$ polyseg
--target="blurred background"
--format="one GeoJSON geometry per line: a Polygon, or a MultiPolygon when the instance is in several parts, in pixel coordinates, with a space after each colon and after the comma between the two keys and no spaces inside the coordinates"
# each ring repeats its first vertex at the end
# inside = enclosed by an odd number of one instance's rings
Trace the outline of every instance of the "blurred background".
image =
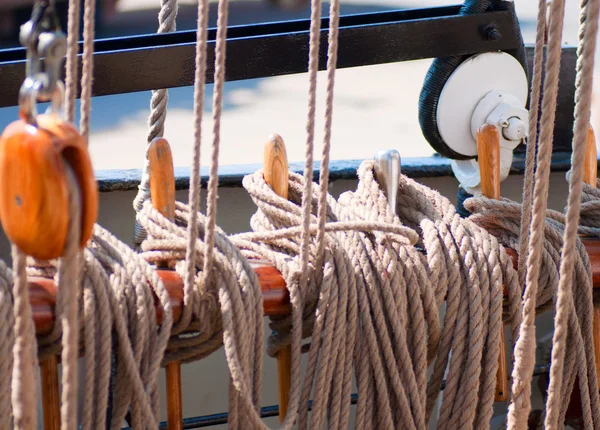
{"type": "MultiPolygon", "coordinates": [[[[417,119],[417,102],[423,79],[431,60],[407,62],[339,70],[336,78],[332,149],[332,159],[363,159],[372,155],[374,148],[398,148],[403,158],[432,155],[433,151],[422,136],[417,119]]],[[[221,165],[261,163],[262,146],[267,136],[275,132],[280,133],[286,142],[291,162],[303,161],[307,104],[308,76],[302,74],[226,83],[222,124],[221,165]]],[[[96,170],[141,168],[143,162],[149,107],[150,91],[102,97],[93,99],[91,147],[94,166],[96,170]]],[[[160,0],[97,0],[97,39],[127,35],[155,33],[160,0]]],[[[169,90],[169,107],[165,135],[173,146],[175,166],[189,166],[193,134],[192,121],[193,87],[183,87],[169,90]]],[[[310,12],[308,0],[230,0],[229,25],[308,18],[310,12]]],[[[29,18],[33,0],[0,0],[0,48],[18,46],[18,27],[29,18]]],[[[342,15],[456,4],[459,0],[342,0],[342,15]]],[[[519,1],[516,6],[525,42],[532,43],[535,37],[536,1],[519,1]]],[[[196,0],[180,0],[177,21],[177,30],[189,30],[196,28],[197,4],[196,0]]],[[[563,43],[573,45],[577,43],[578,2],[568,1],[563,43]]],[[[319,158],[322,137],[325,78],[322,71],[319,78],[318,117],[315,155],[319,158]]],[[[207,160],[211,126],[212,85],[208,85],[205,102],[203,160],[207,160]]],[[[16,108],[1,108],[0,113],[0,130],[16,117],[16,108]]],[[[211,0],[210,25],[216,26],[217,1],[211,0]]],[[[67,0],[56,0],[61,15],[66,18],[67,0]]],[[[328,15],[329,2],[323,1],[323,14],[328,15]]]]}

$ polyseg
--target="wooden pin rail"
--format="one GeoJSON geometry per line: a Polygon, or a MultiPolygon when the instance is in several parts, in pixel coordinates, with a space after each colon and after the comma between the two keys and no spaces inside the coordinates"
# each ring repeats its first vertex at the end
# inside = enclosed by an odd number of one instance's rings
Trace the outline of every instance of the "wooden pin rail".
{"type": "MultiPolygon", "coordinates": [[[[250,263],[258,277],[262,289],[264,314],[268,316],[281,316],[290,315],[291,307],[285,281],[280,272],[267,261],[253,259],[250,263]]],[[[39,277],[30,277],[28,283],[35,328],[38,335],[50,334],[55,322],[55,310],[57,290],[53,280],[39,277]]],[[[60,429],[60,402],[58,388],[58,371],[55,357],[40,362],[43,371],[42,384],[44,404],[43,408],[45,428],[52,429],[60,429]]],[[[169,294],[174,324],[181,318],[183,303],[183,279],[173,270],[157,269],[157,272],[169,294]]],[[[600,288],[600,238],[583,238],[582,240],[590,259],[594,288],[600,288]]],[[[155,299],[158,325],[162,322],[163,311],[156,297],[155,299]]],[[[517,268],[518,257],[516,251],[507,247],[507,252],[512,259],[514,267],[517,268]]]]}
{"type": "MultiPolygon", "coordinates": [[[[264,312],[265,316],[281,316],[290,315],[291,307],[285,281],[281,273],[274,267],[264,260],[252,260],[251,264],[260,282],[263,295],[264,312]]],[[[35,328],[38,335],[48,334],[52,329],[55,321],[54,312],[56,301],[56,286],[52,280],[38,277],[30,277],[29,282],[30,301],[32,306],[35,328]]],[[[163,282],[170,296],[173,318],[174,322],[178,322],[181,316],[183,303],[183,279],[174,271],[158,269],[157,273],[163,282]]],[[[600,288],[600,238],[584,238],[582,240],[590,259],[594,288],[600,288]]],[[[513,249],[507,248],[507,252],[511,257],[516,268],[518,259],[517,254],[513,249]]],[[[161,323],[163,311],[157,303],[157,322],[161,323]]]]}

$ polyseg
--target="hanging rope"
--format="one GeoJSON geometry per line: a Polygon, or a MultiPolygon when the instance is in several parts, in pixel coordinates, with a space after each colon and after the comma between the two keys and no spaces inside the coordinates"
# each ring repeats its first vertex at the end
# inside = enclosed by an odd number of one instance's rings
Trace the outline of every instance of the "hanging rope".
{"type": "MultiPolygon", "coordinates": [[[[113,324],[117,335],[120,358],[113,405],[112,427],[119,427],[130,408],[134,428],[158,427],[158,389],[157,378],[163,354],[169,337],[172,321],[169,297],[161,281],[145,261],[99,226],[95,227],[93,237],[83,255],[78,252],[81,205],[77,181],[66,163],[70,194],[69,220],[69,233],[64,253],[60,261],[43,262],[30,259],[26,275],[24,256],[16,249],[14,261],[18,280],[15,284],[15,316],[23,328],[16,324],[15,364],[32,362],[27,374],[16,367],[12,381],[17,381],[13,393],[13,406],[16,428],[35,428],[37,404],[35,382],[37,358],[36,344],[27,292],[27,276],[41,276],[54,279],[58,286],[55,324],[50,334],[39,338],[40,357],[61,352],[63,365],[62,380],[61,426],[70,429],[77,429],[78,360],[82,347],[86,354],[86,364],[83,383],[84,389],[84,406],[81,425],[83,429],[102,428],[106,426],[111,359],[111,336],[113,324]],[[163,309],[163,321],[157,332],[154,298],[157,297],[163,309]],[[79,320],[83,321],[84,341],[79,343],[79,320]],[[83,308],[79,319],[80,304],[80,285],[83,308]],[[80,277],[82,262],[86,270],[80,277]],[[22,360],[29,355],[32,360],[22,360]],[[22,333],[30,333],[29,339],[22,333]]],[[[94,9],[90,0],[86,1],[84,17],[84,64],[83,68],[81,129],[89,130],[91,90],[94,9]]],[[[71,93],[70,105],[74,105],[74,93],[71,93]]]]}
{"type": "MultiPolygon", "coordinates": [[[[569,311],[567,346],[574,353],[567,355],[562,374],[565,382],[561,391],[561,397],[567,400],[571,396],[576,375],[579,379],[579,385],[584,411],[588,410],[588,417],[592,417],[590,412],[591,402],[590,397],[597,388],[596,378],[588,372],[595,372],[592,332],[592,291],[591,270],[588,256],[581,242],[577,239],[577,256],[573,271],[575,277],[572,282],[573,296],[577,299],[569,305],[569,311]]],[[[513,248],[518,246],[522,205],[506,199],[493,200],[478,196],[465,200],[465,207],[473,213],[471,220],[498,238],[502,245],[513,248]]],[[[563,214],[553,211],[547,211],[544,228],[544,239],[542,251],[538,294],[536,298],[537,308],[534,312],[539,313],[551,307],[558,288],[559,278],[560,254],[563,247],[563,238],[565,218],[563,214]]],[[[562,402],[558,412],[561,422],[564,422],[568,402],[562,402]]],[[[535,361],[526,364],[533,368],[535,361]]],[[[528,414],[523,418],[527,422],[528,414]]],[[[513,391],[515,382],[513,379],[513,391]]]]}
{"type": "MultiPolygon", "coordinates": [[[[533,205],[531,222],[529,224],[528,249],[526,254],[521,248],[521,256],[527,255],[523,313],[523,320],[515,347],[515,362],[512,375],[513,382],[512,401],[509,407],[508,427],[512,429],[525,427],[530,411],[531,383],[535,361],[535,313],[544,229],[544,219],[546,211],[556,100],[557,96],[564,9],[564,0],[552,1],[551,7],[546,66],[541,111],[539,142],[535,141],[529,143],[537,146],[537,155],[535,177],[531,177],[533,157],[528,157],[526,171],[528,172],[527,181],[524,186],[524,197],[529,198],[529,190],[533,187],[532,201],[524,200],[523,204],[527,207],[533,205]],[[533,186],[528,182],[534,180],[533,186]]],[[[545,12],[540,9],[546,6],[539,2],[538,20],[544,19],[545,27],[545,12]]],[[[536,99],[539,89],[534,89],[532,99],[536,99]]],[[[542,46],[537,35],[537,48],[542,46]]],[[[536,57],[538,73],[540,57],[536,57]]],[[[538,21],[538,31],[543,24],[538,21]]],[[[529,155],[536,153],[532,148],[529,155]]]]}
{"type": "Polygon", "coordinates": [[[228,1],[222,0],[219,3],[213,105],[213,134],[211,168],[206,219],[198,213],[199,205],[201,128],[206,64],[206,42],[208,2],[200,2],[198,12],[198,33],[196,49],[196,72],[194,112],[195,118],[195,140],[190,192],[190,207],[178,204],[175,223],[169,222],[146,204],[138,215],[138,220],[148,233],[148,238],[142,243],[143,255],[150,261],[157,257],[180,260],[176,266],[184,279],[184,313],[171,341],[165,362],[176,360],[188,361],[201,358],[224,344],[232,379],[230,391],[230,425],[234,428],[250,422],[260,427],[260,417],[257,413],[260,396],[262,365],[260,358],[263,343],[262,322],[262,296],[256,275],[239,252],[216,226],[216,206],[218,175],[218,158],[220,142],[220,122],[225,70],[228,1]],[[204,235],[204,241],[200,241],[199,234],[204,235]]]}
{"type": "Polygon", "coordinates": [[[78,44],[79,36],[80,10],[80,0],[69,0],[67,30],[67,52],[66,57],[65,102],[65,112],[66,120],[70,123],[75,123],[75,100],[77,96],[78,86],[78,56],[79,48],[78,44]]]}
{"type": "Polygon", "coordinates": [[[13,268],[15,275],[12,293],[14,304],[13,310],[14,324],[14,339],[13,358],[14,364],[12,378],[12,405],[15,429],[36,428],[37,424],[37,356],[35,337],[35,330],[33,324],[25,268],[26,257],[14,244],[12,248],[13,268]]]}
{"type": "MultiPolygon", "coordinates": [[[[147,138],[148,145],[154,138],[163,136],[167,112],[168,98],[168,89],[152,90],[152,96],[150,105],[151,111],[148,122],[149,128],[147,138]]],[[[158,16],[159,27],[156,33],[167,33],[176,31],[176,19],[178,11],[178,7],[177,0],[161,0],[161,7],[158,16]]],[[[138,213],[141,209],[144,202],[150,198],[150,188],[149,165],[146,154],[145,160],[142,172],[140,184],[138,187],[138,192],[133,203],[134,210],[138,213]]],[[[136,224],[134,230],[133,244],[139,245],[145,237],[145,232],[136,224]]],[[[199,1],[201,4],[204,0],[199,1]]]]}
{"type": "MultiPolygon", "coordinates": [[[[558,422],[558,412],[563,401],[561,397],[563,381],[562,370],[566,352],[566,339],[568,328],[568,311],[571,304],[573,270],[576,250],[577,230],[578,230],[584,166],[592,96],[593,69],[598,25],[599,4],[597,0],[584,0],[582,4],[580,32],[580,42],[578,48],[574,134],[571,176],[569,184],[569,192],[560,269],[560,280],[558,288],[550,374],[550,385],[548,389],[547,412],[545,423],[546,428],[551,429],[558,428],[563,421],[558,422]]],[[[584,406],[584,424],[590,428],[600,427],[600,400],[598,394],[598,385],[594,355],[590,355],[588,363],[588,377],[591,381],[589,393],[581,392],[581,396],[589,395],[593,416],[592,421],[587,406],[588,399],[582,402],[584,406]]],[[[591,289],[588,295],[589,310],[594,309],[591,289]]],[[[594,346],[591,333],[585,340],[594,346]]]]}

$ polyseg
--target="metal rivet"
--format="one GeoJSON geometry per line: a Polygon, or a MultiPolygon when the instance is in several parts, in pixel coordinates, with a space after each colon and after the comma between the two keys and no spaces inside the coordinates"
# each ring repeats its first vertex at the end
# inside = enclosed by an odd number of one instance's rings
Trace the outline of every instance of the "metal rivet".
{"type": "Polygon", "coordinates": [[[496,25],[492,24],[489,24],[483,28],[482,33],[483,37],[487,40],[492,41],[496,41],[500,39],[502,37],[496,25]]]}

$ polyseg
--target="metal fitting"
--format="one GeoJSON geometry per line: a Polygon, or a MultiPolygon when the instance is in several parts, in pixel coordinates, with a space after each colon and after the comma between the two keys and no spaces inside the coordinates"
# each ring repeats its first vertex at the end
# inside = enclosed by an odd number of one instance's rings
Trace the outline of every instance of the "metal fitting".
{"type": "Polygon", "coordinates": [[[64,91],[60,76],[62,61],[66,54],[67,48],[66,36],[60,29],[59,21],[53,6],[48,0],[38,0],[34,7],[30,20],[21,26],[19,37],[21,43],[27,50],[26,78],[20,90],[19,103],[21,115],[30,122],[35,121],[36,110],[35,105],[38,101],[46,102],[52,101],[51,111],[59,111],[63,101],[58,99],[58,94],[62,95],[64,91]]]}
{"type": "Polygon", "coordinates": [[[505,121],[501,124],[502,130],[502,134],[505,139],[511,141],[519,142],[523,141],[526,137],[527,131],[527,127],[525,123],[518,117],[512,117],[505,121]]]}

